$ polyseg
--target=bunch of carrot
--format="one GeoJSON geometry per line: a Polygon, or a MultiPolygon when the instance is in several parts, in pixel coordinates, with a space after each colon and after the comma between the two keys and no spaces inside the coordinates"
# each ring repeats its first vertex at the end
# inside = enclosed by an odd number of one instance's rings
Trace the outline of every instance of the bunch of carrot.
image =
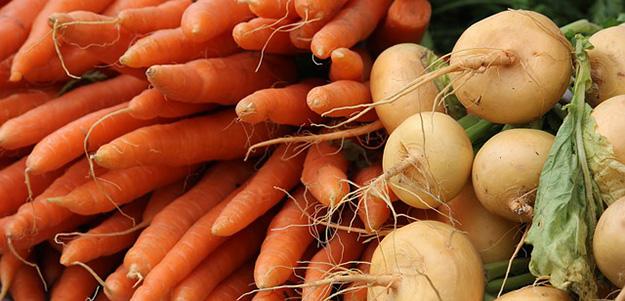
{"type": "MultiPolygon", "coordinates": [[[[428,1],[404,0],[109,0],[87,1],[65,0],[13,0],[0,7],[0,186],[0,284],[0,300],[9,292],[14,300],[234,300],[246,293],[245,300],[284,300],[300,294],[303,300],[321,300],[331,295],[330,286],[306,286],[300,291],[281,285],[311,283],[355,260],[367,261],[376,245],[362,238],[381,229],[391,214],[385,203],[374,195],[367,195],[347,210],[337,213],[338,202],[350,192],[350,183],[366,184],[383,172],[376,156],[366,167],[352,157],[379,141],[381,126],[374,111],[359,118],[360,126],[322,132],[318,135],[283,138],[305,132],[319,132],[317,124],[335,124],[359,111],[333,109],[372,102],[368,82],[373,56],[393,44],[420,41],[431,12],[428,1]],[[330,68],[311,77],[296,61],[323,60],[330,68]],[[98,79],[90,81],[80,74],[99,74],[98,79]]],[[[352,289],[343,300],[366,300],[366,289],[352,289]]]]}

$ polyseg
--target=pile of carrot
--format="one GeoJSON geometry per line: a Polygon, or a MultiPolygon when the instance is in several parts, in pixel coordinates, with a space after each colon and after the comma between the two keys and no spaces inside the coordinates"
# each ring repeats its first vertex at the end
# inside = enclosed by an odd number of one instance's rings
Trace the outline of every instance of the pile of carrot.
{"type": "MultiPolygon", "coordinates": [[[[6,0],[0,9],[0,206],[0,299],[9,294],[15,300],[237,300],[286,300],[297,296],[305,300],[322,300],[333,294],[330,286],[305,286],[352,262],[368,261],[377,243],[366,239],[384,228],[391,215],[385,203],[374,195],[366,195],[347,209],[337,213],[337,205],[350,191],[352,182],[363,186],[383,173],[379,156],[368,157],[368,166],[362,166],[363,154],[375,154],[385,134],[373,110],[348,126],[328,129],[317,126],[337,124],[359,112],[358,108],[338,110],[332,109],[370,103],[369,78],[373,57],[394,43],[419,42],[429,22],[430,5],[424,0],[100,0],[6,0]],[[309,68],[316,63],[328,68],[309,68]]],[[[342,300],[366,300],[366,288],[349,290],[342,300]]],[[[399,205],[397,211],[408,215],[417,213],[399,205]]]]}

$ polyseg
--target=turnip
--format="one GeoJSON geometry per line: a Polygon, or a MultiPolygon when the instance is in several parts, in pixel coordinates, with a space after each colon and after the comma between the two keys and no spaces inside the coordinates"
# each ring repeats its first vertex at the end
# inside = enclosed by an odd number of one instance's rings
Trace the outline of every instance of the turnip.
{"type": "Polygon", "coordinates": [[[452,118],[446,114],[435,112],[424,112],[415,114],[407,119],[389,136],[384,150],[383,159],[384,174],[377,180],[386,181],[391,190],[404,202],[414,207],[424,209],[436,207],[450,200],[460,192],[469,177],[473,158],[473,151],[471,143],[463,128],[452,118]]]}
{"type": "Polygon", "coordinates": [[[596,123],[596,131],[607,139],[611,145],[615,158],[625,165],[625,117],[625,95],[619,95],[606,100],[593,109],[592,116],[596,123]]]}
{"type": "Polygon", "coordinates": [[[602,273],[614,284],[620,288],[625,287],[625,198],[621,198],[608,207],[601,216],[595,229],[593,241],[593,251],[597,265],[602,273]]]}
{"type": "Polygon", "coordinates": [[[543,286],[529,286],[505,294],[495,300],[498,301],[572,301],[573,299],[566,292],[559,289],[553,287],[543,286]]]}
{"type": "Polygon", "coordinates": [[[479,255],[467,237],[462,233],[450,226],[436,221],[418,221],[393,231],[383,239],[373,255],[369,272],[370,276],[380,280],[385,279],[387,283],[380,281],[375,285],[369,287],[367,301],[410,301],[414,300],[425,301],[455,301],[459,300],[470,301],[482,300],[484,292],[484,281],[482,264],[479,255]]]}
{"type": "Polygon", "coordinates": [[[625,26],[616,26],[601,30],[590,37],[589,41],[595,47],[587,52],[591,63],[592,68],[591,72],[593,83],[593,87],[588,96],[590,104],[596,105],[608,99],[618,95],[625,94],[625,26]]]}
{"type": "Polygon", "coordinates": [[[519,128],[503,131],[494,136],[486,142],[478,152],[473,163],[472,179],[476,195],[483,206],[491,212],[512,221],[521,222],[531,221],[536,191],[542,169],[554,140],[554,136],[541,130],[519,128]]]}
{"type": "Polygon", "coordinates": [[[463,189],[460,194],[444,206],[440,206],[441,215],[436,219],[449,224],[466,233],[468,237],[479,253],[484,263],[490,263],[509,259],[512,255],[520,239],[519,230],[520,224],[512,222],[495,214],[491,213],[482,206],[475,195],[473,187],[469,182],[463,189]]]}

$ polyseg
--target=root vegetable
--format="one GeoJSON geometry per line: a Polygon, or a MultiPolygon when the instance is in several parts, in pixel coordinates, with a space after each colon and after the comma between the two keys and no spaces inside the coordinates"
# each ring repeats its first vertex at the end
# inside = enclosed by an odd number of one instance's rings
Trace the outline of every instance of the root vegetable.
{"type": "Polygon", "coordinates": [[[623,136],[625,132],[625,120],[622,115],[625,114],[625,95],[620,95],[604,101],[593,110],[592,115],[596,123],[596,131],[607,139],[612,146],[616,159],[625,165],[625,140],[623,136]]]}
{"type": "Polygon", "coordinates": [[[590,60],[592,69],[591,74],[593,82],[593,90],[588,94],[589,102],[595,106],[605,100],[621,94],[625,94],[625,26],[614,26],[600,31],[591,36],[589,40],[594,48],[588,51],[588,55],[590,60]]]}
{"type": "Polygon", "coordinates": [[[595,229],[593,244],[593,250],[597,265],[602,273],[614,284],[618,287],[622,288],[625,284],[625,236],[623,236],[625,229],[625,198],[621,198],[608,207],[601,216],[595,229]]]}
{"type": "Polygon", "coordinates": [[[533,287],[529,286],[508,293],[496,299],[496,301],[572,301],[571,297],[565,292],[561,290],[552,287],[540,286],[533,287]]]}

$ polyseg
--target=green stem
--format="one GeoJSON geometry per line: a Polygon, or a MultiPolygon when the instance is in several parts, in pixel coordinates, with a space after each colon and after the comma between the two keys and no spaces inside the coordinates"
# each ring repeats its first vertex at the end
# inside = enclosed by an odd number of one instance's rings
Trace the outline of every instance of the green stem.
{"type": "Polygon", "coordinates": [[[483,119],[478,120],[476,123],[465,129],[472,143],[476,142],[486,134],[490,132],[489,130],[493,127],[493,123],[483,119]]]}
{"type": "Polygon", "coordinates": [[[485,293],[484,296],[483,301],[494,301],[496,298],[497,297],[488,293],[485,293]]]}
{"type": "MultiPolygon", "coordinates": [[[[495,262],[484,265],[484,268],[486,272],[486,281],[489,282],[495,279],[505,276],[506,271],[508,266],[508,259],[503,261],[495,262]]],[[[510,275],[517,275],[523,273],[527,273],[529,270],[528,266],[530,258],[517,258],[513,260],[510,271],[510,275]]]]}
{"type": "Polygon", "coordinates": [[[589,36],[597,32],[602,29],[602,27],[589,21],[585,19],[579,20],[566,25],[560,28],[562,33],[568,38],[572,37],[576,34],[581,34],[587,36],[589,36]]]}
{"type": "MultiPolygon", "coordinates": [[[[528,285],[532,284],[537,278],[530,273],[526,273],[518,276],[514,276],[506,278],[505,285],[503,291],[509,291],[521,288],[528,285]]],[[[497,295],[505,279],[501,278],[488,282],[486,287],[486,291],[497,295]]]]}
{"type": "Polygon", "coordinates": [[[457,120],[460,125],[466,130],[467,129],[478,122],[481,119],[477,116],[468,114],[457,120]]]}

